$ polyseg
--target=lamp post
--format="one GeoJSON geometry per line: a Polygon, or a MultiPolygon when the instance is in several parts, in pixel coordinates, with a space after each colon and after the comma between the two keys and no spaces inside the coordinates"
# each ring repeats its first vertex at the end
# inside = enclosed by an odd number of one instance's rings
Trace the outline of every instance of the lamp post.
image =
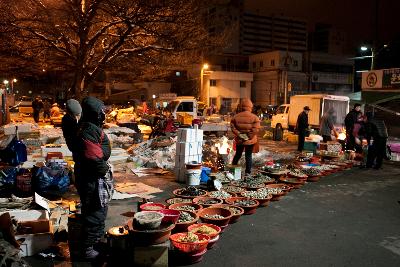
{"type": "Polygon", "coordinates": [[[389,45],[385,44],[376,52],[373,46],[369,47],[364,45],[360,47],[360,49],[362,52],[366,52],[369,48],[371,51],[371,55],[369,56],[364,56],[353,58],[356,59],[361,59],[370,57],[371,59],[371,63],[370,70],[374,70],[375,68],[375,57],[384,49],[388,47],[388,46],[389,45]]]}
{"type": "Polygon", "coordinates": [[[201,69],[200,78],[200,95],[202,99],[202,101],[208,105],[209,107],[209,93],[205,92],[204,87],[204,82],[203,78],[204,74],[204,70],[207,70],[209,67],[210,66],[206,63],[204,63],[201,69]]]}
{"type": "Polygon", "coordinates": [[[17,79],[15,78],[11,80],[11,94],[14,94],[14,83],[18,82],[17,81],[17,79]]]}

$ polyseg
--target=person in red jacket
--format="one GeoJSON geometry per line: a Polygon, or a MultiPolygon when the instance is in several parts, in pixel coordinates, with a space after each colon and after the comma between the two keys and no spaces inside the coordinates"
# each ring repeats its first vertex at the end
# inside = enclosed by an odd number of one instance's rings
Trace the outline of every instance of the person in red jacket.
{"type": "Polygon", "coordinates": [[[236,153],[233,159],[232,164],[237,165],[242,155],[243,151],[245,151],[246,166],[245,173],[250,175],[252,166],[252,154],[254,146],[257,144],[258,140],[257,134],[259,130],[260,126],[260,120],[255,114],[251,113],[253,105],[250,99],[243,99],[241,103],[241,112],[235,115],[231,121],[231,129],[235,136],[236,148],[236,153]]]}

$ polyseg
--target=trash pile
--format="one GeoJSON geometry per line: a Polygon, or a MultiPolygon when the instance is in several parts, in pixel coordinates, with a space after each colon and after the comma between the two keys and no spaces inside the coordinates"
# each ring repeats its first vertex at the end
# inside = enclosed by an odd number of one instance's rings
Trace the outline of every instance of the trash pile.
{"type": "Polygon", "coordinates": [[[167,170],[173,170],[175,165],[176,145],[176,138],[160,137],[137,144],[133,145],[126,150],[130,155],[129,161],[131,161],[141,167],[152,168],[159,168],[167,170]]]}

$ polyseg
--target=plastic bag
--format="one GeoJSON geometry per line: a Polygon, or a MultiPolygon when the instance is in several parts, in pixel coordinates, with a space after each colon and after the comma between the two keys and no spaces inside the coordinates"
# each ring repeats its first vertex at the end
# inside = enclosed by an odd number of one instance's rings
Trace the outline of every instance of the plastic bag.
{"type": "Polygon", "coordinates": [[[27,161],[27,149],[25,144],[21,141],[16,138],[14,138],[2,152],[0,156],[1,156],[1,160],[8,163],[8,164],[12,166],[16,166],[26,161],[27,161]]]}
{"type": "Polygon", "coordinates": [[[61,165],[57,164],[49,164],[49,165],[37,169],[35,173],[35,187],[38,192],[57,191],[63,193],[67,191],[69,187],[70,183],[69,173],[69,169],[61,165]]]}
{"type": "Polygon", "coordinates": [[[16,183],[17,169],[18,168],[12,167],[5,167],[0,170],[0,183],[3,184],[8,184],[12,185],[16,183]]]}

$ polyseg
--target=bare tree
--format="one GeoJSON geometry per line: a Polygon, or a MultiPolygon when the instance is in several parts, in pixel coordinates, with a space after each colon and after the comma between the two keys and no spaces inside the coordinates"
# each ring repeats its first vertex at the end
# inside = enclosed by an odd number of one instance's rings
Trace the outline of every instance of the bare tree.
{"type": "Polygon", "coordinates": [[[202,15],[207,11],[204,1],[184,0],[29,0],[1,0],[0,5],[0,11],[6,15],[0,24],[0,28],[7,36],[7,45],[0,47],[4,54],[12,58],[20,58],[22,65],[27,63],[34,68],[41,65],[45,69],[53,69],[65,71],[71,74],[71,90],[78,98],[100,71],[106,68],[122,69],[126,70],[137,69],[139,73],[144,71],[138,66],[144,66],[148,69],[157,69],[160,62],[169,62],[178,65],[200,56],[201,51],[217,45],[223,45],[223,38],[208,35],[202,15]]]}

